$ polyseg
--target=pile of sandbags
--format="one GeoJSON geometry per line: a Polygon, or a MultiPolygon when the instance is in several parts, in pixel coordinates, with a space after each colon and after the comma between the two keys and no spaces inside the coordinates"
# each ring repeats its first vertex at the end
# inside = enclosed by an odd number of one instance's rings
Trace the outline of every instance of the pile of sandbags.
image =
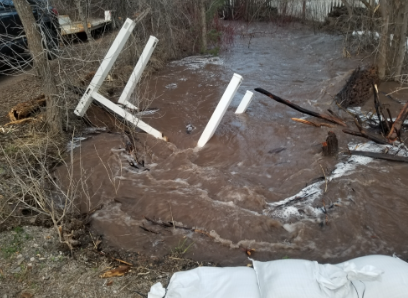
{"type": "Polygon", "coordinates": [[[149,293],[147,298],[224,298],[228,297],[235,298],[352,298],[408,298],[408,264],[399,258],[379,255],[374,255],[357,258],[335,265],[327,264],[323,265],[313,261],[289,259],[266,262],[253,261],[253,268],[247,267],[229,267],[225,268],[207,267],[201,267],[188,271],[175,273],[172,277],[166,291],[160,283],[155,284],[149,293]]]}

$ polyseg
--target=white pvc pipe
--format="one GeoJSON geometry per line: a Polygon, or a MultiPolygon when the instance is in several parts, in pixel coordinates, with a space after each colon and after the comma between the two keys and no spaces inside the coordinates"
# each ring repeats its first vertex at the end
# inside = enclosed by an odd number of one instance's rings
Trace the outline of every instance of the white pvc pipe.
{"type": "Polygon", "coordinates": [[[234,74],[230,82],[221,99],[211,117],[200,138],[197,145],[199,147],[203,147],[212,137],[221,121],[221,120],[243,80],[242,76],[238,75],[239,74],[234,74]]]}
{"type": "Polygon", "coordinates": [[[253,92],[249,91],[246,91],[246,93],[236,111],[235,114],[240,114],[245,113],[245,112],[252,100],[254,95],[253,92]]]}
{"type": "Polygon", "coordinates": [[[150,37],[137,63],[124,89],[118,101],[118,103],[129,106],[131,108],[135,108],[129,101],[130,97],[134,90],[147,64],[150,59],[153,52],[159,40],[155,36],[150,36],[150,37]]]}
{"type": "Polygon", "coordinates": [[[94,76],[91,82],[77,106],[75,110],[75,114],[79,116],[83,116],[86,112],[90,105],[92,101],[92,95],[98,91],[108,74],[123,48],[127,41],[136,24],[131,19],[127,19],[114,41],[108,52],[94,76]]]}

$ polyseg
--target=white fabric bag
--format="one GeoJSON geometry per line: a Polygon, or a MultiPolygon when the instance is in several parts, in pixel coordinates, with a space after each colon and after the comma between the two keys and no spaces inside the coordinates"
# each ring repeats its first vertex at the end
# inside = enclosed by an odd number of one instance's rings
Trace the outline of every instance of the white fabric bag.
{"type": "MultiPolygon", "coordinates": [[[[171,279],[165,298],[280,298],[408,298],[408,263],[393,257],[376,255],[357,258],[335,265],[322,265],[312,261],[291,259],[266,262],[253,261],[254,269],[246,267],[229,267],[225,268],[201,267],[188,271],[175,273],[171,279]]],[[[159,283],[152,287],[149,297],[154,298],[163,297],[164,289],[159,283]]]]}
{"type": "Polygon", "coordinates": [[[200,267],[195,269],[183,272],[178,272],[174,274],[170,281],[165,298],[252,298],[260,298],[258,286],[255,273],[253,269],[248,267],[228,267],[224,268],[208,267],[200,267]]]}
{"type": "Polygon", "coordinates": [[[364,266],[360,267],[350,263],[346,266],[340,266],[327,264],[323,265],[311,261],[294,259],[292,260],[281,260],[266,262],[253,261],[257,277],[262,298],[356,298],[360,297],[358,290],[353,283],[361,280],[367,281],[378,280],[383,272],[372,266],[364,266]]]}
{"type": "Polygon", "coordinates": [[[373,298],[408,298],[408,264],[400,259],[395,257],[380,255],[372,255],[370,256],[366,256],[350,260],[350,261],[338,264],[339,267],[348,268],[354,266],[357,268],[362,268],[366,271],[371,269],[369,268],[373,266],[384,273],[377,279],[364,279],[358,276],[354,279],[353,284],[357,289],[360,297],[373,298]]]}
{"type": "MultiPolygon", "coordinates": [[[[343,287],[347,282],[344,278],[344,272],[339,268],[333,265],[320,267],[319,263],[305,260],[289,259],[266,262],[262,262],[254,261],[253,264],[257,277],[262,298],[320,298],[337,297],[330,294],[334,289],[343,287]]],[[[349,298],[358,298],[351,291],[349,298]]],[[[348,293],[348,287],[343,291],[348,293]]]]}

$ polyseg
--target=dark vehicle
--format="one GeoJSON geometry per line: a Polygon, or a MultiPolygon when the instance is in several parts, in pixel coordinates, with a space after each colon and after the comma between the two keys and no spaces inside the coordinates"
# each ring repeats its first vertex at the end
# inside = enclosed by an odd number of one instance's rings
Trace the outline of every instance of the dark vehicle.
{"type": "MultiPolygon", "coordinates": [[[[10,64],[12,60],[16,61],[20,60],[23,55],[28,54],[27,47],[27,41],[21,21],[18,15],[12,0],[0,0],[0,64],[10,64]]],[[[51,59],[53,54],[58,48],[58,37],[59,27],[58,23],[57,12],[54,8],[47,5],[48,1],[46,0],[28,0],[33,9],[33,13],[41,31],[45,48],[48,50],[49,56],[51,59]]]]}

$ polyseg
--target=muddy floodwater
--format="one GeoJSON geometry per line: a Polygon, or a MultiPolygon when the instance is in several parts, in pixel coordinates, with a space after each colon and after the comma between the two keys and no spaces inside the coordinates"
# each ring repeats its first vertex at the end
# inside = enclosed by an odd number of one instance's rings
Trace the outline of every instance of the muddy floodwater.
{"type": "MultiPolygon", "coordinates": [[[[151,171],[140,171],[130,166],[120,133],[104,133],[90,136],[73,151],[75,180],[83,179],[79,186],[83,211],[104,205],[92,215],[91,227],[102,236],[104,244],[157,257],[175,251],[185,251],[185,256],[200,261],[206,260],[218,262],[223,265],[244,265],[248,263],[245,249],[253,249],[252,257],[259,260],[290,258],[314,259],[324,262],[336,262],[368,254],[395,254],[408,259],[408,165],[345,154],[348,149],[384,150],[365,139],[344,134],[339,126],[318,128],[295,122],[290,118],[303,118],[320,122],[255,92],[253,101],[245,114],[237,116],[234,112],[246,91],[260,87],[304,107],[322,112],[330,108],[343,117],[347,116],[333,104],[333,97],[340,90],[351,71],[356,67],[371,62],[363,57],[343,58],[343,38],[295,26],[284,28],[270,24],[246,25],[236,24],[236,32],[267,32],[251,36],[237,34],[234,44],[218,57],[192,57],[170,63],[139,90],[143,97],[153,100],[149,106],[160,111],[142,118],[169,138],[169,142],[157,140],[145,134],[137,134],[139,157],[151,171]],[[198,140],[234,72],[240,74],[244,80],[213,138],[201,149],[195,148],[198,140]],[[335,157],[322,157],[320,144],[325,141],[328,131],[334,131],[339,139],[340,153],[335,157]],[[180,228],[166,228],[146,221],[145,217],[158,221],[173,222],[180,228]],[[188,125],[194,129],[190,133],[185,132],[188,125]]],[[[390,109],[394,117],[408,98],[408,93],[394,93],[394,101],[381,94],[381,99],[390,109]]],[[[388,92],[396,89],[394,84],[382,84],[379,91],[388,92]]],[[[373,109],[368,102],[363,108],[354,110],[365,113],[373,109]]],[[[389,148],[390,152],[402,155],[405,149],[389,148]]],[[[57,173],[62,181],[67,181],[62,168],[57,173]]],[[[354,128],[352,118],[347,118],[348,127],[354,128]]]]}

